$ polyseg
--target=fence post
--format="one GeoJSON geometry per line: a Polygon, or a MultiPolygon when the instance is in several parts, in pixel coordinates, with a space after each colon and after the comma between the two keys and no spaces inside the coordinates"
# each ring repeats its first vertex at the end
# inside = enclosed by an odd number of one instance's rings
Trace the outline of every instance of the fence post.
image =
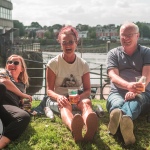
{"type": "Polygon", "coordinates": [[[103,97],[102,92],[102,85],[103,87],[102,80],[103,77],[102,76],[103,65],[101,63],[100,68],[100,99],[104,98],[103,97]]]}
{"type": "Polygon", "coordinates": [[[45,97],[47,95],[46,84],[46,65],[44,65],[45,67],[45,97]]]}

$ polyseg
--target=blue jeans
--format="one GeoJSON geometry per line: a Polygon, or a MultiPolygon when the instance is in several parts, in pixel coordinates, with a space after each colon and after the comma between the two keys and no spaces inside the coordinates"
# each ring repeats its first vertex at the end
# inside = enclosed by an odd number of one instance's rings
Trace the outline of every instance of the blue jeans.
{"type": "Polygon", "coordinates": [[[142,93],[136,96],[135,99],[129,100],[131,101],[125,101],[124,98],[126,96],[122,95],[118,94],[120,93],[111,93],[108,98],[107,102],[106,107],[109,112],[110,113],[113,109],[117,108],[121,109],[124,114],[130,116],[132,120],[134,120],[142,113],[146,113],[150,112],[150,92],[145,92],[143,93],[142,93]]]}

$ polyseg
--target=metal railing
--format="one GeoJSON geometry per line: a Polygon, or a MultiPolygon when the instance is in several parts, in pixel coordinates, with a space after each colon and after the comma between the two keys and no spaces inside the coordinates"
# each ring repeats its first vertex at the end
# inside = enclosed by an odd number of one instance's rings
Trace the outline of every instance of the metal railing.
{"type": "MultiPolygon", "coordinates": [[[[106,67],[105,69],[101,63],[100,68],[93,68],[95,69],[90,68],[90,75],[94,75],[96,77],[93,77],[89,78],[93,81],[96,80],[96,84],[91,83],[91,90],[93,87],[93,89],[95,88],[96,89],[95,96],[99,96],[99,99],[102,99],[103,98],[102,91],[103,86],[106,82],[105,81],[107,78],[106,71],[106,67]]],[[[31,85],[29,86],[30,90],[32,88],[40,88],[40,90],[38,92],[34,93],[30,93],[30,91],[28,91],[28,94],[33,95],[33,96],[38,98],[38,96],[43,96],[43,98],[46,94],[46,67],[47,66],[43,65],[45,67],[41,68],[28,68],[28,70],[34,70],[32,71],[41,70],[43,71],[43,76],[30,77],[30,80],[37,80],[42,79],[42,85],[31,85]]]]}

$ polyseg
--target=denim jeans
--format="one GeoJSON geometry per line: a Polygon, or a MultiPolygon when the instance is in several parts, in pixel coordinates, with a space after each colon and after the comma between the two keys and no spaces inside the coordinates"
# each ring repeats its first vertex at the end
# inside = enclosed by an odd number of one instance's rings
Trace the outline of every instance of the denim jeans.
{"type": "Polygon", "coordinates": [[[118,94],[120,93],[111,93],[108,98],[107,102],[106,107],[109,112],[110,113],[113,109],[117,108],[121,109],[124,114],[125,115],[126,115],[130,116],[132,120],[134,120],[142,113],[146,113],[150,112],[150,92],[146,92],[139,94],[135,97],[136,98],[128,101],[125,101],[124,98],[126,96],[122,95],[118,94]]]}

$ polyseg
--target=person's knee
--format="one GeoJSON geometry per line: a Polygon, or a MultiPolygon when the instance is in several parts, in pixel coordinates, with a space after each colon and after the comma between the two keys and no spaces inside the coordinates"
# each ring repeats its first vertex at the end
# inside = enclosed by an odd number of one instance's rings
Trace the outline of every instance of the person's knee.
{"type": "Polygon", "coordinates": [[[72,111],[72,106],[70,104],[66,104],[64,107],[60,108],[59,109],[61,114],[67,111],[72,111]]]}
{"type": "Polygon", "coordinates": [[[22,120],[22,122],[26,123],[27,125],[29,123],[31,118],[29,113],[25,111],[23,112],[22,112],[20,116],[21,116],[22,120]]]}
{"type": "Polygon", "coordinates": [[[85,99],[81,100],[78,104],[78,105],[85,104],[91,105],[92,104],[90,99],[85,99]]]}
{"type": "Polygon", "coordinates": [[[121,107],[123,106],[125,102],[122,98],[118,99],[120,98],[111,98],[113,99],[109,99],[106,104],[106,107],[109,112],[110,112],[114,109],[119,108],[123,108],[121,107]]]}
{"type": "Polygon", "coordinates": [[[84,99],[77,104],[79,105],[77,105],[80,110],[84,107],[88,107],[91,108],[92,106],[91,100],[89,99],[84,99]]]}

